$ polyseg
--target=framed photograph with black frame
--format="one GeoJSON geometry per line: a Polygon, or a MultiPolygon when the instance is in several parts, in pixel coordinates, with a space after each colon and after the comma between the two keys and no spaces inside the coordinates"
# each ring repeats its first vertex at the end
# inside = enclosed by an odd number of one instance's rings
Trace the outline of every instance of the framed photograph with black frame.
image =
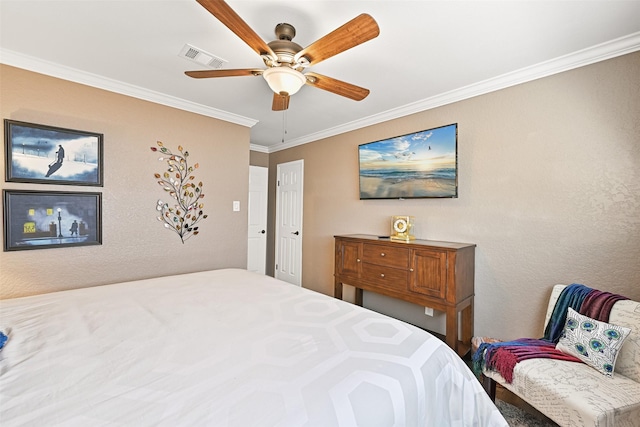
{"type": "Polygon", "coordinates": [[[5,137],[6,181],[11,182],[61,184],[95,186],[103,186],[103,134],[61,128],[4,119],[5,137]]]}
{"type": "Polygon", "coordinates": [[[23,190],[3,190],[4,212],[4,251],[10,251],[92,245],[102,245],[101,210],[101,193],[87,192],[58,192],[23,190]]]}

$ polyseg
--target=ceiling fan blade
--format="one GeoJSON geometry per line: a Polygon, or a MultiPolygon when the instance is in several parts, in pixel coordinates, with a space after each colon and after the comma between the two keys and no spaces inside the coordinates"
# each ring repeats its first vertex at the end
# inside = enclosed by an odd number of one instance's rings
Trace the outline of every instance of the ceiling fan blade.
{"type": "Polygon", "coordinates": [[[277,61],[277,56],[268,45],[224,0],[196,0],[206,9],[256,52],[260,55],[268,55],[277,61]]]}
{"type": "Polygon", "coordinates": [[[186,75],[193,78],[211,78],[222,77],[245,76],[257,76],[262,74],[263,70],[261,69],[222,69],[220,70],[209,70],[189,71],[185,72],[186,75]]]}
{"type": "Polygon", "coordinates": [[[367,97],[370,92],[369,90],[346,82],[315,73],[310,72],[305,74],[307,78],[307,84],[357,101],[360,101],[367,97]]]}
{"type": "Polygon", "coordinates": [[[290,96],[286,95],[281,95],[274,93],[272,106],[272,110],[275,111],[280,111],[287,110],[289,106],[290,96]]]}
{"type": "Polygon", "coordinates": [[[303,49],[295,55],[294,60],[297,62],[300,58],[304,57],[313,65],[374,38],[379,35],[379,28],[375,20],[369,14],[361,14],[355,18],[303,49]]]}

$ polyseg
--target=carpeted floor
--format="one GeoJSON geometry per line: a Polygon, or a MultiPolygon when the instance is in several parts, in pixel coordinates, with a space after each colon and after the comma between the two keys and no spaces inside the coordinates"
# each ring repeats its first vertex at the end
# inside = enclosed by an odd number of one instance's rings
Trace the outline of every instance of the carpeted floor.
{"type": "Polygon", "coordinates": [[[515,406],[498,399],[496,399],[496,405],[508,423],[510,427],[557,427],[557,424],[550,421],[541,420],[534,416],[515,406]]]}

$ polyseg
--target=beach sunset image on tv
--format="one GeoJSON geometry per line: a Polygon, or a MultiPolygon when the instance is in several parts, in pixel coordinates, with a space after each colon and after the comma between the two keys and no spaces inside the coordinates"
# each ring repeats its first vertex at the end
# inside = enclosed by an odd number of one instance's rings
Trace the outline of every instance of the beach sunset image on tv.
{"type": "Polygon", "coordinates": [[[359,167],[360,199],[442,198],[457,198],[457,123],[373,142],[359,145],[359,167]]]}

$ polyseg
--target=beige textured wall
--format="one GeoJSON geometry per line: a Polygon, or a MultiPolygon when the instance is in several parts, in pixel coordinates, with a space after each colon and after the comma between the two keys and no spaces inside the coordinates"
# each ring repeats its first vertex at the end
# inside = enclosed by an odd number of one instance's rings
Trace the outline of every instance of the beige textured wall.
{"type": "Polygon", "coordinates": [[[254,166],[267,167],[269,166],[269,154],[267,153],[255,151],[251,150],[253,151],[250,151],[250,165],[254,166]]]}
{"type": "Polygon", "coordinates": [[[13,297],[162,275],[226,267],[246,267],[246,244],[247,222],[246,210],[232,213],[232,200],[239,200],[244,208],[247,200],[250,130],[246,127],[3,65],[0,69],[0,107],[3,118],[95,132],[104,133],[104,187],[82,187],[63,185],[37,185],[4,182],[4,149],[0,165],[2,177],[1,188],[73,191],[98,191],[103,193],[102,220],[103,245],[94,246],[7,252],[0,252],[0,298],[13,297]],[[149,149],[159,140],[175,151],[179,143],[189,151],[191,163],[200,163],[194,174],[204,185],[204,209],[209,217],[201,222],[200,234],[182,244],[177,235],[163,228],[157,220],[156,202],[159,198],[170,202],[152,174],[165,171],[165,163],[157,161],[158,155],[149,149]]]}
{"type": "MultiPolygon", "coordinates": [[[[393,215],[415,215],[417,238],[477,243],[476,258],[475,334],[509,338],[541,336],[544,309],[552,284],[576,282],[640,299],[640,65],[639,52],[384,123],[269,155],[271,168],[285,161],[304,159],[303,286],[328,294],[333,294],[333,235],[354,233],[389,234],[389,218],[393,215]],[[357,145],[363,143],[455,122],[459,123],[459,199],[439,199],[359,201],[357,145]]],[[[368,293],[365,305],[442,332],[442,316],[427,318],[422,308],[368,293]]]]}

